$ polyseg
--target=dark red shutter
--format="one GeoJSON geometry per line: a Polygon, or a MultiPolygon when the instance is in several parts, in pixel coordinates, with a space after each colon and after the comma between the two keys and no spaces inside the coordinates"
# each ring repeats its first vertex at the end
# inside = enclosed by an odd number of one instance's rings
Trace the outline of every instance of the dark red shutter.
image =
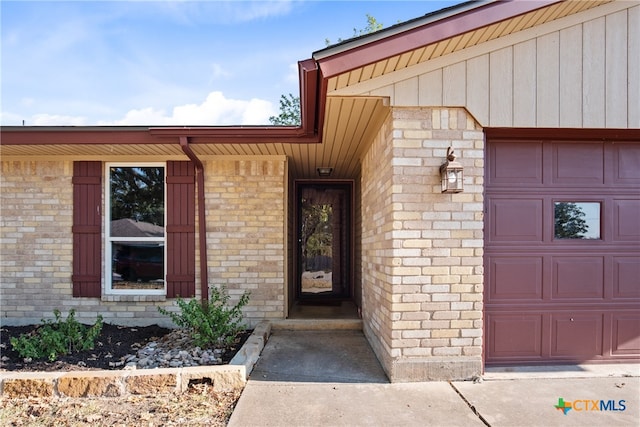
{"type": "Polygon", "coordinates": [[[168,161],[167,166],[167,201],[165,209],[167,210],[167,222],[166,226],[167,238],[167,297],[172,298],[178,297],[190,298],[195,296],[195,235],[195,169],[193,163],[186,161],[168,161]]]}
{"type": "Polygon", "coordinates": [[[74,297],[101,297],[101,280],[102,274],[101,270],[102,256],[101,220],[102,188],[102,164],[98,161],[81,161],[74,162],[73,189],[73,270],[72,277],[74,297]]]}

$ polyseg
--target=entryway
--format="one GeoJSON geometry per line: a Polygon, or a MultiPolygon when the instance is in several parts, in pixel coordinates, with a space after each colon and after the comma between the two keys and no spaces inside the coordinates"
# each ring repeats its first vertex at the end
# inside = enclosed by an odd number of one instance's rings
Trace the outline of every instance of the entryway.
{"type": "Polygon", "coordinates": [[[295,254],[293,283],[295,300],[290,309],[290,318],[350,318],[357,317],[357,308],[353,301],[354,284],[353,263],[353,182],[349,180],[339,181],[316,181],[303,180],[295,182],[295,254]]]}

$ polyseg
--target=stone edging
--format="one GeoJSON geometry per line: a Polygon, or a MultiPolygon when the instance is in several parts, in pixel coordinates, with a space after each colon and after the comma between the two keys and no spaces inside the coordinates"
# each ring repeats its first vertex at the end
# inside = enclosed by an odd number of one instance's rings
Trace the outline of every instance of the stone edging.
{"type": "Polygon", "coordinates": [[[218,391],[243,388],[271,332],[271,324],[266,320],[256,326],[252,334],[228,365],[199,366],[195,367],[107,371],[32,372],[0,372],[0,396],[12,398],[41,397],[114,397],[130,395],[147,395],[186,391],[190,383],[209,383],[218,391]]]}

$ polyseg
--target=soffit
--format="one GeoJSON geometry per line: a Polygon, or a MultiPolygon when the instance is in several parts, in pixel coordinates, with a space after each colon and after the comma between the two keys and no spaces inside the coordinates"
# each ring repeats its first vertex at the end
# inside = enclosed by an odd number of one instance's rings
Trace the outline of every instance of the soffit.
{"type": "Polygon", "coordinates": [[[325,107],[325,117],[322,143],[305,143],[229,144],[201,143],[196,141],[192,146],[193,151],[204,160],[207,156],[232,155],[286,155],[289,160],[289,170],[294,178],[318,178],[316,168],[326,166],[334,168],[330,179],[352,179],[358,176],[362,157],[374,135],[389,112],[388,103],[385,99],[377,97],[328,97],[325,107]]]}
{"type": "Polygon", "coordinates": [[[422,63],[492,40],[496,39],[561,18],[587,10],[614,1],[612,0],[568,0],[557,3],[499,22],[459,34],[455,36],[380,60],[330,78],[327,84],[327,90],[329,94],[334,91],[392,73],[396,71],[422,63]]]}

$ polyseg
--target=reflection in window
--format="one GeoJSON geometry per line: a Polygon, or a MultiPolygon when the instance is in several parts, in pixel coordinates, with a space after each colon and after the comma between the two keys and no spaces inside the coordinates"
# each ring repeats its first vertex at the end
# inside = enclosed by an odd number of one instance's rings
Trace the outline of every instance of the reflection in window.
{"type": "Polygon", "coordinates": [[[600,203],[596,202],[555,202],[554,207],[554,218],[555,230],[554,235],[556,239],[600,239],[600,203]]]}
{"type": "Polygon", "coordinates": [[[333,255],[333,231],[334,216],[333,205],[335,196],[332,192],[316,190],[312,188],[304,188],[301,203],[301,227],[300,234],[301,240],[302,292],[319,293],[332,291],[333,277],[332,273],[333,255]]]}
{"type": "Polygon", "coordinates": [[[160,165],[130,166],[111,165],[108,169],[109,199],[107,226],[109,243],[107,252],[111,278],[110,289],[115,290],[163,290],[165,274],[165,231],[164,227],[165,205],[164,167],[160,165]]]}

